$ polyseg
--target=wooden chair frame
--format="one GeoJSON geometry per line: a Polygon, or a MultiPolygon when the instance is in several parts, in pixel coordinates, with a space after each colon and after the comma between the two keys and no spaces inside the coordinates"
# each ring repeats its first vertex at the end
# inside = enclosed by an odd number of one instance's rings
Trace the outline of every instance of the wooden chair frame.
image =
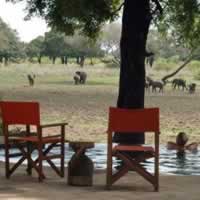
{"type": "Polygon", "coordinates": [[[35,102],[7,102],[3,101],[5,102],[0,102],[0,106],[2,114],[3,129],[5,145],[5,168],[6,178],[10,178],[14,171],[27,159],[27,173],[31,176],[33,167],[37,172],[40,183],[45,177],[43,170],[43,162],[45,159],[52,168],[60,177],[64,177],[64,161],[65,151],[64,147],[65,141],[65,127],[68,123],[59,123],[43,125],[40,125],[40,120],[39,103],[35,102]],[[26,135],[14,137],[10,136],[8,130],[10,125],[16,125],[18,124],[26,126],[26,135]],[[19,149],[21,154],[17,154],[22,157],[10,168],[10,158],[14,156],[10,152],[11,143],[15,144],[15,146],[19,149]],[[43,137],[43,129],[51,127],[60,127],[60,134],[58,135],[43,137]],[[51,150],[58,145],[61,147],[60,154],[54,155],[47,155],[51,150]],[[38,150],[38,158],[35,160],[32,159],[31,155],[34,150],[38,150]],[[52,161],[52,159],[60,159],[60,170],[52,161]],[[33,137],[30,130],[31,126],[36,126],[36,133],[33,137]],[[44,146],[49,143],[49,145],[45,150],[44,146]],[[27,145],[21,145],[25,143],[27,145]],[[11,114],[12,110],[14,112],[11,114]]]}
{"type": "Polygon", "coordinates": [[[113,108],[111,107],[109,111],[109,120],[108,129],[107,134],[108,132],[107,167],[107,177],[106,188],[111,190],[111,185],[113,184],[123,176],[128,173],[129,170],[134,170],[143,177],[154,186],[154,191],[159,191],[159,133],[160,135],[159,126],[159,108],[139,109],[127,109],[113,108]],[[141,145],[142,146],[134,145],[119,145],[113,146],[112,141],[112,133],[117,132],[123,134],[124,132],[129,133],[127,132],[134,134],[134,132],[154,132],[154,147],[141,145]],[[147,159],[151,158],[154,157],[154,172],[153,174],[147,171],[140,163],[147,159]],[[113,164],[112,157],[116,157],[123,161],[124,165],[117,171],[113,174],[113,164]],[[143,152],[138,157],[133,158],[126,152],[143,152]]]}

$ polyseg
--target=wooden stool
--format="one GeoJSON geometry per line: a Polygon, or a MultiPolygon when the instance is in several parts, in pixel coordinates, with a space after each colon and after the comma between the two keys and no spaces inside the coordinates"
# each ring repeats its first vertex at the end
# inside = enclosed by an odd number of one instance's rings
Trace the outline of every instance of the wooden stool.
{"type": "Polygon", "coordinates": [[[92,148],[94,147],[94,143],[92,142],[70,142],[69,145],[73,150],[75,153],[72,157],[68,164],[68,183],[69,185],[80,186],[92,186],[93,182],[93,172],[94,168],[92,160],[87,156],[85,154],[86,149],[92,148]]]}

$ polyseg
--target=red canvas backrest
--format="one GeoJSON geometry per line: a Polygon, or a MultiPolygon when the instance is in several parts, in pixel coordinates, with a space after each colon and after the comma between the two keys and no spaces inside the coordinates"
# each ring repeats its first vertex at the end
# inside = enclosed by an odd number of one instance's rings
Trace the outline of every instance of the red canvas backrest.
{"type": "Polygon", "coordinates": [[[110,107],[109,114],[109,118],[108,131],[111,132],[128,132],[132,133],[137,132],[159,132],[159,109],[157,108],[134,109],[126,109],[116,108],[110,107]]]}
{"type": "Polygon", "coordinates": [[[21,102],[1,101],[0,104],[1,113],[3,122],[4,123],[8,125],[15,124],[39,125],[40,125],[40,120],[39,103],[37,102],[21,102]]]}

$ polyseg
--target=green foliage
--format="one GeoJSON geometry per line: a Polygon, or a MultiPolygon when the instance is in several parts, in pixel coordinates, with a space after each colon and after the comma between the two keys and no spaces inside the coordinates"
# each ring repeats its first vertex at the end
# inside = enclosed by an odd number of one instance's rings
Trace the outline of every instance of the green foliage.
{"type": "Polygon", "coordinates": [[[101,48],[101,44],[100,40],[93,41],[89,39],[86,37],[76,34],[72,37],[66,37],[66,42],[71,48],[71,53],[70,51],[72,57],[80,56],[82,55],[88,57],[102,57],[104,55],[104,51],[101,48]]]}
{"type": "Polygon", "coordinates": [[[1,60],[3,57],[6,63],[9,60],[13,60],[13,61],[20,57],[23,57],[24,55],[24,50],[23,45],[24,44],[20,43],[18,36],[17,38],[17,33],[16,31],[11,29],[7,24],[3,22],[1,18],[0,19],[0,56],[1,60]]]}
{"type": "Polygon", "coordinates": [[[178,44],[182,45],[183,44],[187,47],[191,49],[196,49],[200,44],[200,10],[199,1],[197,0],[168,0],[166,1],[164,0],[160,2],[163,4],[164,12],[159,22],[157,22],[158,27],[161,32],[165,34],[170,34],[178,44]]]}
{"type": "Polygon", "coordinates": [[[191,70],[195,72],[199,70],[200,70],[200,61],[194,60],[193,61],[192,60],[188,66],[191,70]]]}
{"type": "Polygon", "coordinates": [[[33,59],[33,57],[38,57],[42,56],[42,55],[44,52],[44,37],[40,36],[36,38],[29,42],[26,47],[26,52],[27,56],[31,59],[33,59]]]}
{"type": "Polygon", "coordinates": [[[29,55],[33,55],[33,57],[35,57],[43,55],[48,56],[50,59],[60,57],[60,58],[64,56],[71,57],[83,56],[90,57],[100,57],[104,55],[104,53],[102,49],[101,48],[101,44],[98,39],[94,42],[83,36],[76,34],[72,37],[68,36],[66,36],[62,33],[53,30],[49,32],[46,32],[45,35],[44,40],[39,43],[38,38],[37,38],[31,42],[28,46],[30,47],[29,55]]]}
{"type": "Polygon", "coordinates": [[[101,35],[101,39],[102,48],[104,48],[107,53],[112,55],[113,52],[117,49],[119,49],[119,44],[121,33],[121,24],[116,22],[113,23],[105,25],[102,30],[101,35]]]}
{"type": "MultiPolygon", "coordinates": [[[[34,0],[30,1],[26,1],[27,4],[28,18],[34,15],[40,15],[44,17],[49,25],[54,28],[69,35],[73,35],[77,31],[78,31],[94,39],[98,34],[102,26],[107,21],[113,21],[118,15],[118,9],[122,1],[120,0],[64,0],[66,1],[58,0],[34,0]]],[[[199,45],[200,39],[199,35],[200,31],[200,19],[199,4],[198,0],[159,0],[163,8],[163,15],[156,21],[160,31],[167,33],[173,36],[179,44],[184,44],[190,48],[193,48],[199,45]]],[[[9,0],[8,1],[17,2],[20,0],[9,0]]]]}
{"type": "Polygon", "coordinates": [[[194,76],[194,77],[196,80],[200,80],[200,69],[194,76]]]}
{"type": "MultiPolygon", "coordinates": [[[[120,4],[121,0],[80,0],[64,0],[66,1],[58,0],[34,0],[30,1],[26,1],[28,14],[27,19],[34,15],[39,15],[43,16],[46,20],[49,26],[56,28],[59,31],[64,32],[68,35],[73,35],[76,30],[92,38],[95,38],[99,32],[101,27],[106,21],[110,21],[114,20],[117,16],[116,10],[120,4]]],[[[18,2],[18,0],[9,0],[13,2],[18,2]]]]}
{"type": "Polygon", "coordinates": [[[114,62],[109,62],[111,63],[106,64],[106,67],[111,68],[119,68],[120,65],[114,62]]]}
{"type": "Polygon", "coordinates": [[[48,55],[50,57],[57,57],[61,56],[66,53],[64,52],[66,48],[65,49],[65,45],[66,45],[64,41],[65,41],[64,34],[62,34],[52,30],[52,31],[45,33],[44,46],[44,51],[45,55],[48,55]]]}
{"type": "Polygon", "coordinates": [[[174,55],[172,56],[168,59],[170,63],[177,63],[181,60],[180,59],[179,55],[174,55]]]}
{"type": "Polygon", "coordinates": [[[184,47],[183,45],[179,45],[177,44],[175,39],[170,35],[165,35],[165,37],[155,29],[151,29],[148,36],[147,47],[148,51],[150,51],[154,52],[156,57],[168,58],[172,59],[171,58],[175,56],[179,60],[184,60],[189,55],[190,51],[189,49],[184,47]]]}
{"type": "Polygon", "coordinates": [[[194,60],[193,61],[192,60],[188,66],[191,71],[192,71],[194,78],[194,79],[199,80],[200,80],[200,61],[194,60]]]}

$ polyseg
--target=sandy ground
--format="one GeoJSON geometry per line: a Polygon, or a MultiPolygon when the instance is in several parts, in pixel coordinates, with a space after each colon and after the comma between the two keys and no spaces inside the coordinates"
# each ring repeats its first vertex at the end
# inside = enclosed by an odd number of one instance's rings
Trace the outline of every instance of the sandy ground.
{"type": "Polygon", "coordinates": [[[47,178],[43,183],[38,183],[37,178],[34,173],[32,178],[26,175],[23,166],[12,176],[10,180],[6,180],[4,176],[4,165],[2,162],[0,165],[0,199],[3,200],[51,200],[55,199],[86,200],[105,200],[109,199],[122,200],[124,199],[129,200],[129,199],[140,200],[152,199],[157,200],[200,200],[200,189],[199,191],[200,180],[199,176],[168,176],[160,175],[160,192],[153,192],[153,187],[141,177],[135,173],[131,172],[126,176],[121,179],[113,186],[111,191],[105,190],[105,171],[95,172],[94,179],[94,183],[92,187],[79,187],[71,186],[67,185],[66,178],[62,179],[58,177],[48,168],[45,169],[45,171],[47,178]]]}

